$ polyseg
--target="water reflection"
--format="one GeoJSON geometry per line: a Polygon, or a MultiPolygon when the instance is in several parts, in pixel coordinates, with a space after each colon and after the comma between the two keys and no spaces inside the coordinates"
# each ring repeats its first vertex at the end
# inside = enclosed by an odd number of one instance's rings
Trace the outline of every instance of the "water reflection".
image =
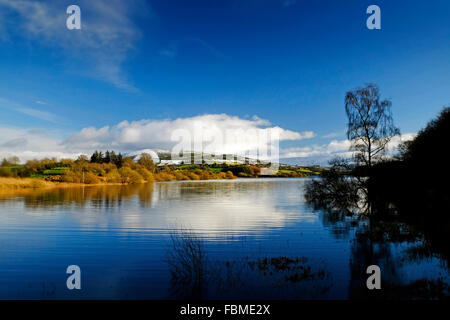
{"type": "MultiPolygon", "coordinates": [[[[326,225],[331,225],[330,230],[334,236],[339,237],[356,225],[356,231],[352,241],[350,266],[351,278],[349,289],[349,299],[441,299],[450,296],[450,282],[448,258],[449,249],[448,232],[444,231],[449,218],[441,219],[442,215],[429,213],[429,218],[417,220],[418,215],[423,218],[423,214],[413,214],[409,211],[400,210],[395,204],[395,197],[384,198],[379,191],[380,186],[375,186],[371,179],[343,176],[333,167],[322,179],[309,182],[306,188],[305,197],[310,205],[323,212],[322,222],[326,225]],[[379,265],[382,271],[382,290],[368,290],[365,283],[360,280],[367,277],[366,268],[371,265],[379,265]],[[411,275],[411,266],[416,266],[415,274],[411,275]]],[[[423,203],[419,203],[419,207],[423,207],[423,203]]]]}
{"type": "Polygon", "coordinates": [[[405,222],[395,221],[389,221],[372,219],[369,223],[361,227],[358,231],[352,247],[352,257],[350,265],[352,280],[349,297],[353,299],[439,299],[448,298],[450,293],[448,265],[440,254],[433,253],[423,234],[405,222]],[[372,264],[379,265],[383,271],[382,290],[368,291],[360,279],[365,276],[365,269],[372,264]],[[419,269],[413,275],[410,266],[418,265],[419,269]],[[443,269],[439,272],[431,272],[438,270],[439,266],[443,269]]]}
{"type": "MultiPolygon", "coordinates": [[[[437,241],[446,239],[447,235],[435,232],[427,232],[413,224],[396,219],[378,219],[368,216],[348,216],[349,212],[309,206],[302,197],[307,179],[237,179],[232,181],[202,181],[157,183],[132,186],[114,186],[37,190],[18,195],[0,197],[0,298],[86,298],[124,299],[129,298],[159,299],[188,297],[246,299],[266,298],[281,299],[322,299],[371,298],[365,286],[367,264],[382,265],[383,274],[384,298],[393,297],[400,292],[407,298],[406,287],[418,297],[440,297],[446,295],[446,284],[450,283],[444,242],[439,246],[437,241]],[[197,240],[201,240],[203,247],[202,259],[196,260],[196,254],[186,256],[173,249],[172,236],[182,228],[189,229],[197,240]],[[65,288],[65,268],[71,264],[81,265],[84,276],[84,291],[74,294],[65,288]]],[[[196,252],[194,243],[192,253],[196,252]]]]}
{"type": "Polygon", "coordinates": [[[274,299],[305,298],[309,299],[322,297],[331,289],[332,281],[330,275],[324,267],[312,267],[308,262],[308,257],[293,257],[281,256],[252,259],[248,257],[228,260],[217,259],[213,260],[209,257],[203,240],[191,231],[182,229],[173,233],[171,239],[171,245],[168,249],[168,256],[167,261],[170,267],[171,281],[169,298],[180,299],[246,299],[250,297],[254,299],[274,299]]]}
{"type": "Polygon", "coordinates": [[[298,206],[302,201],[297,187],[284,193],[274,188],[278,184],[293,183],[281,180],[274,182],[248,179],[239,183],[225,181],[156,183],[128,186],[108,186],[43,190],[34,190],[19,197],[0,199],[3,204],[11,204],[15,206],[22,202],[30,214],[48,214],[60,210],[79,213],[74,216],[86,228],[99,227],[106,218],[109,225],[126,229],[152,229],[167,230],[181,226],[194,229],[205,236],[219,236],[237,234],[246,235],[250,232],[278,228],[300,221],[314,221],[318,218],[309,212],[299,212],[298,206]],[[115,213],[105,217],[102,212],[115,213]],[[127,210],[126,215],[121,211],[122,207],[127,210]],[[170,215],[166,212],[170,206],[170,215]]]}
{"type": "Polygon", "coordinates": [[[103,186],[81,187],[56,188],[48,189],[30,189],[18,196],[3,196],[2,202],[15,202],[19,199],[23,199],[23,202],[26,207],[32,209],[47,209],[56,206],[66,206],[75,205],[83,208],[87,206],[97,208],[111,208],[121,206],[123,201],[127,200],[137,196],[142,207],[146,207],[151,206],[153,189],[153,184],[143,184],[139,185],[119,185],[103,186]]]}

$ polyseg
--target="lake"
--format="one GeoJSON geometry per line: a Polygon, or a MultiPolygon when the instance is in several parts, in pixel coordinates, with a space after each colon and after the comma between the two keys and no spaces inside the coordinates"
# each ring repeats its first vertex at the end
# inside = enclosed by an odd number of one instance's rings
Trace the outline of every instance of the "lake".
{"type": "Polygon", "coordinates": [[[189,298],[194,285],[198,297],[208,299],[342,299],[353,298],[364,289],[367,277],[365,270],[370,260],[381,266],[383,282],[400,288],[437,283],[449,285],[449,274],[446,260],[427,248],[420,234],[414,234],[406,228],[400,228],[406,236],[400,239],[386,238],[382,241],[364,238],[370,223],[362,218],[337,217],[322,210],[316,210],[306,204],[303,196],[304,186],[308,179],[260,179],[166,182],[126,186],[100,186],[31,191],[21,195],[0,197],[0,299],[166,299],[189,298]],[[193,271],[184,265],[175,248],[187,238],[202,247],[202,271],[193,271]],[[66,286],[66,267],[77,264],[81,269],[81,290],[68,290],[66,286]],[[200,273],[194,284],[191,278],[194,272],[200,273]]]}

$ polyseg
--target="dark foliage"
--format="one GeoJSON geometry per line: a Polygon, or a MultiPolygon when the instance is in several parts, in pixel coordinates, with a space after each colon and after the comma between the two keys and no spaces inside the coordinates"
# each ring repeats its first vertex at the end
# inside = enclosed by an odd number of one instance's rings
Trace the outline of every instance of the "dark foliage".
{"type": "Polygon", "coordinates": [[[331,162],[331,167],[328,171],[323,171],[321,178],[309,182],[306,186],[305,199],[306,197],[307,202],[318,208],[324,208],[333,211],[347,212],[350,215],[357,206],[359,198],[359,192],[360,186],[356,179],[348,176],[351,171],[351,168],[346,160],[342,159],[336,159],[331,162]]]}
{"type": "Polygon", "coordinates": [[[441,113],[438,118],[430,122],[425,129],[421,130],[416,138],[403,146],[402,158],[400,160],[381,163],[371,169],[369,184],[370,191],[378,207],[386,210],[392,208],[399,212],[405,213],[410,216],[434,216],[441,215],[447,217],[450,210],[450,196],[448,182],[450,177],[448,163],[446,155],[446,146],[450,138],[450,108],[445,108],[441,113]]]}
{"type": "Polygon", "coordinates": [[[437,118],[429,122],[427,126],[419,132],[416,138],[406,145],[405,151],[403,154],[403,160],[407,161],[409,165],[421,166],[421,165],[437,167],[438,166],[448,167],[448,159],[444,153],[449,143],[450,133],[450,107],[445,107],[437,118]]]}
{"type": "Polygon", "coordinates": [[[118,168],[121,168],[123,164],[123,157],[121,153],[117,154],[113,151],[106,150],[104,157],[103,153],[96,150],[92,155],[90,159],[91,164],[92,163],[111,163],[115,164],[118,168]]]}

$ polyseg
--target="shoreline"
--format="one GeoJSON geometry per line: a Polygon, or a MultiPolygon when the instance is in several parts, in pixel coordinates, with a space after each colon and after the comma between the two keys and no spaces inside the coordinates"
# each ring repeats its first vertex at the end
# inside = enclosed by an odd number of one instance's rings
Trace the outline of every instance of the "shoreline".
{"type": "Polygon", "coordinates": [[[121,183],[104,183],[90,184],[62,182],[57,182],[47,181],[42,179],[36,178],[13,178],[10,177],[6,178],[0,178],[0,195],[15,193],[19,193],[28,191],[39,190],[44,190],[58,188],[72,188],[76,187],[97,186],[109,186],[128,185],[121,183]]]}
{"type": "Polygon", "coordinates": [[[40,190],[46,190],[60,188],[92,187],[109,186],[119,186],[140,185],[148,183],[169,182],[201,182],[210,181],[249,180],[261,179],[261,180],[284,179],[295,179],[308,178],[306,177],[288,177],[266,176],[259,177],[240,177],[233,179],[213,179],[191,180],[146,181],[139,183],[104,183],[106,182],[92,184],[82,183],[58,182],[48,181],[38,178],[14,178],[10,177],[6,178],[0,178],[0,195],[11,194],[19,194],[24,192],[40,190]]]}

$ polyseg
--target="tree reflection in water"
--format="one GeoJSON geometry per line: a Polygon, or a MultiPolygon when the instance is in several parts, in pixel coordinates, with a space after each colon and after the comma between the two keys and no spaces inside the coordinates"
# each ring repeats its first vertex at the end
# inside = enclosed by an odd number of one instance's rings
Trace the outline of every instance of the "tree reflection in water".
{"type": "Polygon", "coordinates": [[[352,247],[352,257],[350,263],[351,278],[349,298],[354,299],[376,298],[381,299],[449,299],[448,271],[449,265],[448,233],[436,219],[425,224],[409,211],[402,211],[400,207],[395,205],[395,198],[390,195],[389,200],[380,196],[380,185],[375,185],[369,178],[363,179],[354,175],[350,176],[345,174],[351,172],[350,167],[343,160],[334,160],[331,168],[321,179],[311,181],[306,187],[305,198],[310,205],[325,212],[323,219],[324,223],[332,226],[331,231],[337,238],[356,225],[356,232],[352,247]],[[427,262],[436,257],[447,271],[447,275],[435,278],[429,276],[424,266],[421,271],[421,278],[405,283],[402,267],[406,264],[427,262]],[[367,273],[366,268],[372,264],[379,265],[382,271],[382,290],[368,290],[366,286],[367,273]]]}
{"type": "Polygon", "coordinates": [[[152,203],[153,183],[133,185],[110,185],[98,186],[76,187],[57,188],[45,189],[33,189],[27,190],[20,194],[15,195],[15,197],[7,196],[5,196],[3,201],[14,201],[14,198],[19,196],[23,198],[25,206],[30,209],[45,209],[60,205],[75,205],[82,208],[89,206],[95,208],[102,209],[120,207],[124,201],[128,201],[137,196],[141,207],[150,207],[152,203]]]}

